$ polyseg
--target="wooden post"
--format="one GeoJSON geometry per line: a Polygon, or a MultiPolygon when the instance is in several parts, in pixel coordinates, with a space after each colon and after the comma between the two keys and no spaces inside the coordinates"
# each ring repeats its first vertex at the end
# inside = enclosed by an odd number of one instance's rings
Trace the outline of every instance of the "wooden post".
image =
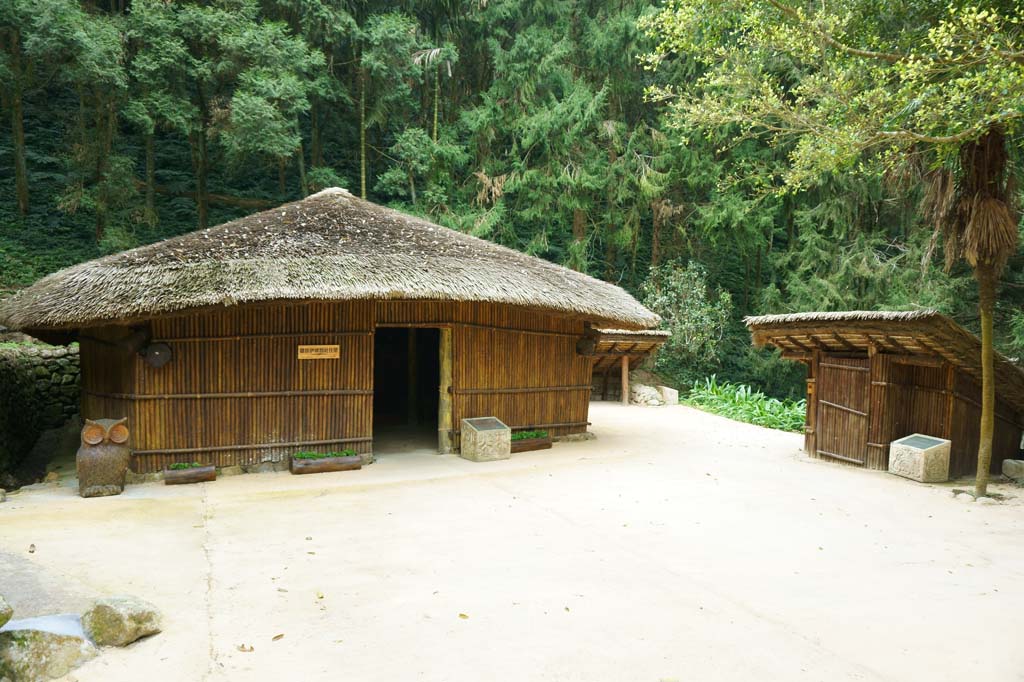
{"type": "Polygon", "coordinates": [[[953,439],[953,418],[955,402],[955,369],[952,363],[946,363],[946,377],[945,386],[947,394],[947,400],[945,420],[943,432],[943,437],[949,440],[953,439]]]}
{"type": "Polygon", "coordinates": [[[819,369],[820,351],[814,350],[808,363],[807,393],[806,398],[805,437],[805,451],[812,456],[817,456],[817,409],[818,405],[817,398],[819,369]]]}
{"type": "Polygon", "coordinates": [[[438,454],[450,454],[454,451],[452,439],[452,388],[453,349],[452,328],[440,328],[439,351],[440,376],[439,384],[438,445],[438,454]]]}
{"type": "Polygon", "coordinates": [[[407,359],[407,424],[411,426],[415,425],[417,421],[417,388],[416,384],[417,374],[417,359],[416,354],[417,330],[414,328],[408,328],[407,359]]]}
{"type": "Polygon", "coordinates": [[[629,405],[629,356],[623,355],[621,363],[621,391],[622,389],[621,399],[624,406],[629,405]]]}

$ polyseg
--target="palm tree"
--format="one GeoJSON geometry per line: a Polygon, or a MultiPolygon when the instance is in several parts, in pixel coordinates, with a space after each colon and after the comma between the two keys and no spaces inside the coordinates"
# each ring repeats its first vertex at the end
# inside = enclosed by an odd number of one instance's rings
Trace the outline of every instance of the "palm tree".
{"type": "Polygon", "coordinates": [[[943,240],[947,271],[959,259],[965,260],[972,268],[978,284],[982,347],[982,406],[975,497],[986,495],[991,463],[995,412],[995,386],[993,346],[993,320],[998,280],[1009,258],[1017,251],[1019,217],[1013,198],[1012,184],[1008,164],[1005,133],[1000,126],[992,126],[979,137],[960,146],[956,171],[943,169],[934,173],[925,201],[925,209],[943,240]]]}

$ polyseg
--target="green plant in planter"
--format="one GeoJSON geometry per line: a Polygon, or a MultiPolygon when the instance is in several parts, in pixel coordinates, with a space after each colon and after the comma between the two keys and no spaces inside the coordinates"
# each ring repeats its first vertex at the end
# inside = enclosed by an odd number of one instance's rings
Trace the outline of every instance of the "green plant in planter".
{"type": "Polygon", "coordinates": [[[511,440],[516,441],[521,440],[545,438],[548,438],[548,432],[543,430],[538,430],[534,431],[522,431],[511,434],[511,440]]]}
{"type": "Polygon", "coordinates": [[[355,450],[347,448],[339,452],[329,452],[325,453],[313,452],[300,452],[291,456],[295,459],[313,460],[338,457],[353,456],[357,455],[355,450]]]}
{"type": "Polygon", "coordinates": [[[183,470],[193,468],[200,468],[208,465],[205,465],[197,462],[187,463],[183,462],[174,463],[169,465],[168,469],[173,470],[183,470]]]}

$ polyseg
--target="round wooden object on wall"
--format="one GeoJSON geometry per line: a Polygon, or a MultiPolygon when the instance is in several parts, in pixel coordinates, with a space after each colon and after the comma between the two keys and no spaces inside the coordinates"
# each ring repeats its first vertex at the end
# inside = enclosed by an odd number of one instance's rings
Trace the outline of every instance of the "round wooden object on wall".
{"type": "Polygon", "coordinates": [[[170,346],[165,343],[156,343],[146,346],[143,350],[143,359],[150,367],[159,368],[167,364],[172,358],[172,351],[170,346]]]}

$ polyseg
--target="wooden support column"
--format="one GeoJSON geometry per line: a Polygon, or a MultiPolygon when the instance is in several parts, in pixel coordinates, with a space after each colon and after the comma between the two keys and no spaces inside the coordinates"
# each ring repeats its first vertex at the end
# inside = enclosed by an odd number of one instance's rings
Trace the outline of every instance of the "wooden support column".
{"type": "Polygon", "coordinates": [[[623,355],[621,362],[621,391],[622,389],[621,399],[623,405],[629,405],[629,355],[623,355]]]}
{"type": "Polygon", "coordinates": [[[883,353],[878,353],[874,345],[869,348],[869,413],[867,435],[865,467],[870,469],[887,470],[889,445],[892,439],[897,417],[895,413],[897,396],[892,386],[893,356],[883,353]]]}
{"type": "Polygon", "coordinates": [[[438,439],[438,454],[450,454],[454,451],[452,430],[453,426],[452,382],[453,374],[453,330],[449,327],[439,329],[439,361],[440,367],[439,390],[438,439]]]}
{"type": "Polygon", "coordinates": [[[411,426],[415,425],[417,421],[417,332],[415,328],[408,329],[407,358],[407,424],[411,426]]]}
{"type": "Polygon", "coordinates": [[[945,388],[947,395],[947,400],[946,411],[943,428],[943,437],[952,441],[953,433],[953,418],[955,403],[955,368],[951,363],[947,363],[945,368],[946,372],[945,384],[945,388]]]}
{"type": "Polygon", "coordinates": [[[817,383],[819,372],[820,351],[814,351],[808,363],[808,371],[806,399],[805,438],[805,450],[809,455],[817,456],[817,414],[818,410],[817,383]]]}

